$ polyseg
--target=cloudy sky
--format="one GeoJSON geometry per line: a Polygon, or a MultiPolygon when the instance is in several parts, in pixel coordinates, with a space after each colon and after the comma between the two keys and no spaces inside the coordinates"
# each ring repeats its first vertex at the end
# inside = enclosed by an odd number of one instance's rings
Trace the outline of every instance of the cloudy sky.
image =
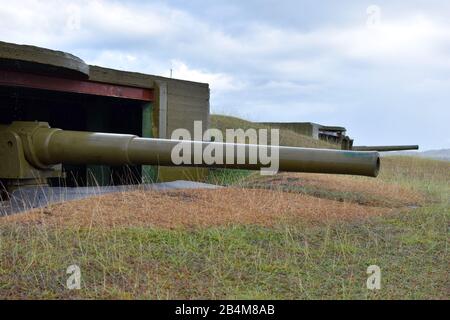
{"type": "Polygon", "coordinates": [[[168,76],[173,69],[173,77],[209,83],[211,88],[211,112],[238,116],[257,121],[310,121],[347,127],[356,144],[420,144],[422,149],[450,148],[450,1],[432,1],[363,1],[268,0],[162,1],[74,1],[0,0],[0,40],[10,42],[36,45],[71,52],[90,64],[168,76]]]}

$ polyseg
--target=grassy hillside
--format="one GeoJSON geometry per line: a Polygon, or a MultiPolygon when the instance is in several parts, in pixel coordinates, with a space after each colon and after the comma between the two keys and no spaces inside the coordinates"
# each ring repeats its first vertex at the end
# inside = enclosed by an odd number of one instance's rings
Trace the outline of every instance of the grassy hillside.
{"type": "MultiPolygon", "coordinates": [[[[336,149],[338,146],[320,140],[316,140],[310,137],[296,133],[291,130],[280,130],[280,145],[285,146],[305,147],[316,148],[321,148],[336,149]]],[[[246,130],[252,128],[257,130],[260,129],[270,129],[270,126],[255,123],[238,118],[230,116],[218,115],[210,115],[210,127],[219,129],[223,132],[227,129],[236,129],[238,128],[246,130]]]]}
{"type": "Polygon", "coordinates": [[[227,188],[212,190],[182,190],[163,192],[131,192],[57,204],[27,213],[0,218],[0,298],[138,298],[143,299],[194,298],[347,299],[448,299],[448,280],[449,244],[448,223],[450,216],[449,200],[450,162],[403,157],[392,157],[382,159],[382,172],[379,178],[300,174],[283,174],[272,177],[247,176],[227,188]],[[381,268],[381,290],[371,291],[366,288],[367,267],[374,264],[381,268]],[[81,290],[67,290],[67,267],[74,264],[81,268],[81,290]]]}

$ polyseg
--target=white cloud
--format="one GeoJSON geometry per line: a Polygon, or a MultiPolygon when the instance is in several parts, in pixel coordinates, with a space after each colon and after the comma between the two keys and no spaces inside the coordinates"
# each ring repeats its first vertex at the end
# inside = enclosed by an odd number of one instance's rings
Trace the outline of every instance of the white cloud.
{"type": "MultiPolygon", "coordinates": [[[[177,60],[172,60],[172,69],[173,77],[179,79],[194,81],[205,83],[209,83],[212,91],[214,91],[217,93],[229,91],[240,90],[245,89],[245,84],[242,82],[235,79],[231,76],[227,74],[223,73],[214,73],[206,71],[196,69],[188,67],[184,62],[177,60]]],[[[169,76],[171,73],[165,73],[165,76],[169,76]]]]}
{"type": "Polygon", "coordinates": [[[432,21],[432,19],[422,16],[413,16],[405,19],[392,21],[385,21],[375,28],[365,28],[353,29],[337,32],[333,32],[333,36],[330,38],[333,45],[339,53],[354,59],[364,59],[370,62],[380,63],[399,64],[430,63],[439,66],[450,67],[449,60],[447,54],[441,51],[441,44],[450,43],[450,33],[447,25],[440,25],[432,21]]]}
{"type": "MultiPolygon", "coordinates": [[[[95,47],[99,50],[121,50],[126,53],[135,50],[149,50],[156,47],[167,52],[169,60],[186,60],[183,55],[190,59],[197,57],[209,63],[219,64],[226,68],[235,65],[239,67],[246,64],[254,67],[261,62],[261,68],[267,68],[289,78],[295,78],[295,75],[324,77],[327,69],[333,69],[340,60],[350,59],[361,60],[372,63],[405,64],[422,63],[450,67],[448,55],[444,50],[449,48],[450,38],[449,25],[441,25],[429,17],[418,15],[403,17],[393,20],[383,19],[381,24],[375,28],[367,28],[364,23],[352,27],[318,28],[308,31],[275,27],[270,24],[250,21],[242,32],[231,34],[211,25],[205,20],[198,20],[187,12],[159,4],[137,3],[133,4],[113,1],[96,0],[92,1],[67,1],[57,0],[49,1],[25,0],[20,2],[6,1],[0,6],[0,35],[2,39],[9,41],[34,44],[54,47],[71,48],[95,47]]],[[[148,55],[155,54],[147,51],[148,55]]]]}

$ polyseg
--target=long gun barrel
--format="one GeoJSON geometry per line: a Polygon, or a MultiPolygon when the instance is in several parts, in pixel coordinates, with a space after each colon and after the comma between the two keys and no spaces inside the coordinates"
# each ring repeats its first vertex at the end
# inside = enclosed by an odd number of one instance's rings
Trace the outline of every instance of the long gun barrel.
{"type": "MultiPolygon", "coordinates": [[[[287,147],[247,144],[238,144],[215,142],[144,138],[132,135],[74,131],[67,131],[49,127],[48,123],[38,122],[13,122],[10,126],[0,126],[0,144],[18,152],[17,160],[11,158],[0,148],[0,161],[9,161],[11,167],[23,158],[36,171],[47,172],[53,165],[66,164],[143,165],[224,167],[243,169],[260,169],[268,166],[259,159],[253,162],[249,161],[249,155],[271,150],[271,156],[278,151],[279,171],[287,171],[359,175],[376,177],[379,171],[380,163],[378,152],[365,152],[287,147]],[[202,152],[212,147],[223,151],[215,163],[211,163],[202,158],[198,161],[195,150],[202,152]],[[190,162],[181,164],[173,162],[173,150],[181,145],[187,150],[193,150],[188,155],[190,162]],[[240,148],[246,152],[239,152],[240,148]],[[230,149],[232,151],[230,160],[230,149]]],[[[0,168],[0,178],[8,178],[11,174],[0,168]]]]}
{"type": "Polygon", "coordinates": [[[395,146],[354,146],[353,145],[352,150],[357,151],[373,151],[384,152],[395,151],[414,150],[418,150],[420,146],[416,145],[397,145],[395,146]]]}

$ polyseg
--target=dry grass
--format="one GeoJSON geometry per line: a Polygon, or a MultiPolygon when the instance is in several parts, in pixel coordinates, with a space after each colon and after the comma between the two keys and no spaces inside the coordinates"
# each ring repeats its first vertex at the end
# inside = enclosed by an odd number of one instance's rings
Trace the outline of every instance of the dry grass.
{"type": "Polygon", "coordinates": [[[0,224],[37,224],[85,228],[100,227],[160,227],[168,229],[179,228],[200,228],[238,224],[266,226],[271,226],[285,222],[304,223],[327,223],[336,219],[341,220],[358,219],[385,214],[407,208],[420,206],[429,200],[423,193],[405,186],[371,178],[336,175],[324,175],[301,173],[282,173],[275,176],[251,176],[238,186],[218,189],[196,190],[157,191],[117,193],[86,199],[62,203],[1,219],[0,224]]]}
{"type": "Polygon", "coordinates": [[[0,297],[10,299],[88,298],[145,299],[444,299],[448,297],[448,223],[450,215],[448,184],[449,163],[427,162],[399,158],[383,161],[383,171],[379,179],[353,178],[344,176],[300,175],[281,175],[269,184],[270,189],[244,189],[238,186],[214,190],[182,190],[166,192],[134,192],[110,195],[53,205],[48,208],[0,219],[0,297]],[[382,289],[377,291],[366,290],[367,265],[378,264],[382,270],[382,289]],[[80,266],[82,277],[81,290],[68,290],[66,268],[73,264],[80,266]],[[420,208],[404,209],[412,203],[419,204],[420,208]]]}
{"type": "Polygon", "coordinates": [[[56,204],[26,213],[10,216],[2,219],[1,224],[17,223],[22,224],[42,224],[46,225],[89,228],[94,227],[125,227],[137,226],[141,227],[184,228],[200,228],[214,226],[223,226],[237,224],[268,226],[288,221],[305,222],[328,222],[334,219],[344,220],[349,219],[358,219],[387,213],[392,210],[388,208],[369,207],[351,203],[344,203],[310,196],[271,190],[230,188],[207,190],[181,190],[166,192],[151,191],[147,192],[132,192],[104,195],[98,197],[56,204]]]}

